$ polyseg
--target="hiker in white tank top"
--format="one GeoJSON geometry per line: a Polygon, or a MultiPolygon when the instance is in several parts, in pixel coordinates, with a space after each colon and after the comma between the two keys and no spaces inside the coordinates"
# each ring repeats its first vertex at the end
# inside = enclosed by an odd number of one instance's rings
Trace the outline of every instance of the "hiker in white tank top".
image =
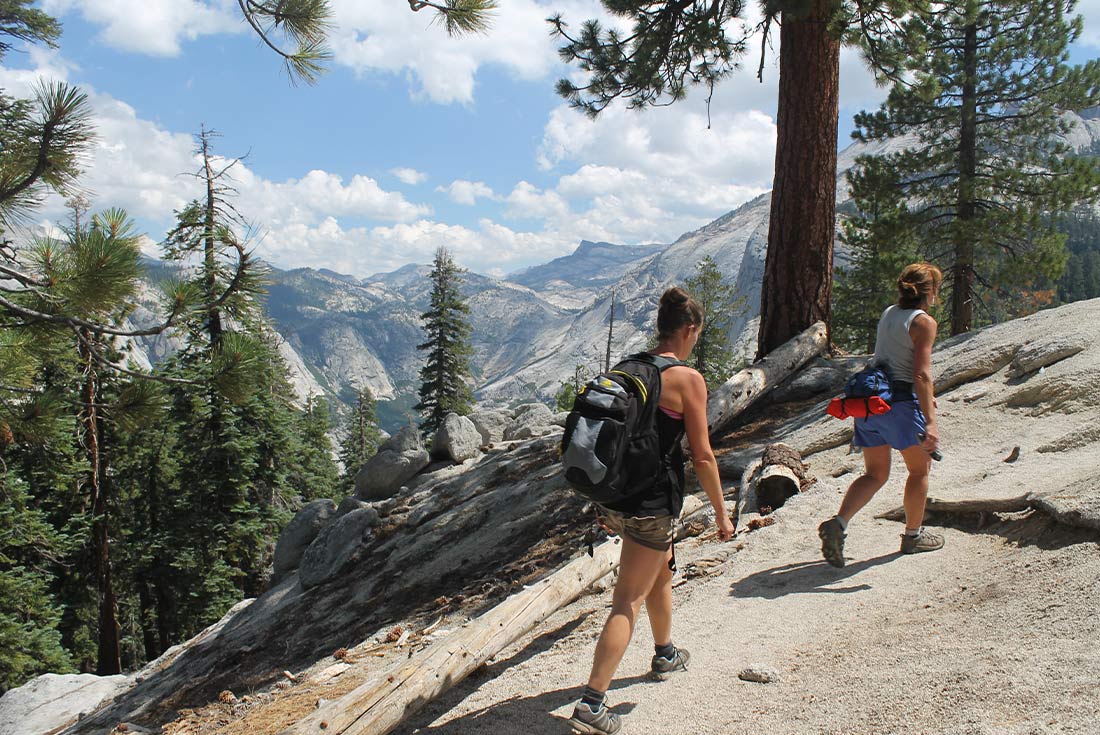
{"type": "Polygon", "coordinates": [[[883,313],[878,324],[874,355],[874,364],[885,369],[893,382],[913,383],[913,359],[914,347],[910,332],[911,325],[918,316],[927,313],[921,308],[906,309],[895,304],[888,307],[883,313]]]}
{"type": "Polygon", "coordinates": [[[938,448],[939,435],[931,373],[931,353],[937,330],[936,321],[926,312],[937,300],[942,278],[940,270],[927,262],[906,266],[898,280],[898,302],[884,311],[878,323],[874,364],[889,373],[893,390],[890,410],[885,413],[855,419],[854,446],[863,450],[865,472],[849,486],[836,516],[819,525],[823,557],[835,567],[845,566],[844,543],[849,522],[889,479],[893,449],[900,451],[908,471],[904,490],[905,528],[900,549],[902,553],[933,551],[943,547],[944,537],[924,530],[923,524],[932,452],[938,448]]]}

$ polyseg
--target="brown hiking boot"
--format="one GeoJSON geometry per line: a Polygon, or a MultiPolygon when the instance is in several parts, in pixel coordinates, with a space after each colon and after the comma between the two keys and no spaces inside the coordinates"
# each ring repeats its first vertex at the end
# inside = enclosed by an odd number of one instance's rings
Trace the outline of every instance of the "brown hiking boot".
{"type": "Polygon", "coordinates": [[[901,543],[900,552],[904,554],[910,554],[933,551],[940,549],[944,546],[945,541],[943,536],[928,531],[922,528],[919,534],[912,536],[903,534],[901,543]]]}

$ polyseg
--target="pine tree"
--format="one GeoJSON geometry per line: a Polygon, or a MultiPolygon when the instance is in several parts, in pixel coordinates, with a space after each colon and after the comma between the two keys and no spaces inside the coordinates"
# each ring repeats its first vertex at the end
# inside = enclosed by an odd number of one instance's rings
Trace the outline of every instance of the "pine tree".
{"type": "MultiPolygon", "coordinates": [[[[0,93],[0,246],[0,253],[9,263],[2,276],[23,282],[21,270],[12,262],[14,253],[6,237],[12,226],[24,220],[51,190],[65,197],[74,191],[81,156],[88,152],[94,137],[90,121],[90,107],[85,94],[64,83],[52,83],[38,86],[32,99],[15,99],[0,93]]],[[[52,17],[32,7],[32,0],[4,0],[0,5],[0,60],[19,41],[55,46],[61,27],[52,17]]]]}
{"type": "Polygon", "coordinates": [[[321,413],[303,419],[295,407],[287,371],[262,312],[264,273],[256,266],[245,243],[249,226],[232,204],[233,188],[230,172],[239,159],[220,160],[212,152],[214,133],[204,128],[196,138],[201,165],[195,176],[203,185],[204,195],[177,213],[178,223],[164,241],[166,258],[183,260],[199,256],[201,266],[186,285],[203,296],[204,308],[192,310],[179,328],[187,344],[163,369],[172,382],[170,420],[177,428],[178,484],[161,531],[176,552],[171,560],[170,607],[173,641],[188,637],[219,618],[236,600],[262,592],[273,549],[271,541],[301,500],[332,493],[335,468],[316,430],[321,413]],[[313,436],[303,440],[304,422],[313,436]]]}
{"type": "Polygon", "coordinates": [[[74,544],[52,524],[47,514],[35,500],[27,483],[19,477],[26,472],[25,455],[17,449],[23,437],[6,433],[0,440],[0,585],[0,693],[20,685],[29,678],[48,672],[64,673],[74,670],[71,656],[62,645],[60,629],[63,606],[55,593],[53,559],[67,556],[74,544]]]}
{"type": "Polygon", "coordinates": [[[704,313],[704,324],[693,352],[695,369],[703,375],[708,386],[712,389],[724,383],[733,372],[735,359],[730,336],[734,319],[744,310],[745,298],[738,296],[736,286],[725,280],[713,258],[707,255],[697,264],[695,274],[686,281],[685,288],[702,308],[704,313]]]}
{"type": "Polygon", "coordinates": [[[577,364],[573,374],[569,380],[561,381],[559,390],[555,395],[555,406],[560,411],[568,411],[572,409],[574,400],[590,377],[589,372],[583,364],[577,364]]]}
{"type": "MultiPolygon", "coordinates": [[[[899,31],[899,19],[925,5],[924,1],[768,0],[763,4],[765,43],[772,24],[780,26],[776,161],[762,296],[758,355],[770,352],[818,320],[830,321],[833,243],[835,235],[835,199],[840,49],[843,42],[859,46],[876,72],[888,78],[900,77],[906,57],[885,42],[899,31]]],[[[593,117],[618,97],[628,98],[631,107],[669,104],[683,98],[690,85],[704,85],[713,95],[715,84],[732,71],[746,48],[742,27],[731,34],[726,29],[737,24],[745,6],[740,0],[675,2],[603,0],[604,10],[633,22],[629,34],[603,29],[596,20],[585,21],[579,34],[570,35],[560,15],[550,19],[554,33],[567,41],[560,51],[562,59],[591,74],[583,87],[566,78],[558,82],[558,93],[593,117]]]]}
{"type": "Polygon", "coordinates": [[[877,225],[882,239],[916,240],[925,256],[944,265],[950,294],[952,335],[970,330],[974,324],[974,303],[986,304],[987,315],[992,313],[988,299],[1011,298],[1013,291],[1038,278],[1056,278],[1064,266],[1064,237],[1052,227],[1051,221],[1081,203],[1095,202],[1100,195],[1100,162],[1090,157],[1072,156],[1063,138],[1070,126],[1061,113],[1095,105],[1100,99],[1100,60],[1077,67],[1068,66],[1068,45],[1081,35],[1081,20],[1071,16],[1075,0],[968,0],[964,3],[939,5],[908,20],[900,48],[911,53],[926,49],[923,67],[912,83],[895,85],[880,111],[857,115],[855,138],[866,142],[908,137],[913,143],[903,151],[884,154],[877,163],[861,158],[855,176],[867,171],[868,191],[854,191],[862,215],[854,222],[856,227],[867,227],[866,202],[876,197],[875,187],[896,188],[899,202],[888,226],[877,225]]]}
{"type": "Polygon", "coordinates": [[[427,340],[417,348],[427,353],[426,362],[420,373],[422,383],[419,393],[420,401],[414,408],[422,413],[421,430],[426,434],[434,433],[448,413],[468,414],[474,398],[466,381],[470,375],[468,358],[472,352],[469,342],[470,330],[468,319],[469,308],[461,292],[463,269],[457,266],[446,248],[440,247],[436,251],[431,278],[433,285],[429,310],[421,315],[427,340]]]}
{"type": "MultiPolygon", "coordinates": [[[[144,391],[139,384],[117,383],[124,372],[124,356],[115,343],[115,337],[92,325],[120,323],[129,307],[129,299],[136,293],[140,271],[139,237],[131,222],[122,210],[111,210],[94,216],[89,223],[82,223],[78,214],[64,241],[43,238],[34,243],[32,260],[43,281],[50,283],[55,300],[52,307],[86,324],[69,333],[75,360],[75,382],[70,387],[85,471],[79,481],[83,499],[83,510],[90,519],[90,537],[79,562],[90,561],[89,575],[94,581],[98,606],[97,674],[115,674],[121,671],[116,595],[110,553],[111,501],[106,458],[108,454],[105,425],[115,410],[124,410],[122,396],[135,397],[144,391]]],[[[46,310],[46,303],[31,308],[46,310]]]]}
{"type": "Polygon", "coordinates": [[[381,440],[381,430],[378,424],[376,402],[368,386],[364,385],[356,391],[355,403],[344,427],[344,438],[340,445],[339,459],[344,468],[340,483],[350,492],[354,487],[354,479],[360,468],[376,453],[381,440]]]}
{"type": "Polygon", "coordinates": [[[1057,283],[1058,299],[1062,304],[1078,300],[1100,297],[1100,220],[1086,212],[1075,212],[1074,214],[1058,221],[1054,226],[1060,231],[1065,233],[1067,238],[1066,245],[1068,253],[1065,273],[1057,283]]]}
{"type": "Polygon", "coordinates": [[[296,454],[288,480],[303,502],[321,498],[337,498],[340,484],[339,474],[333,458],[333,448],[329,433],[331,426],[330,410],[326,401],[322,398],[309,395],[303,409],[297,416],[296,454]]]}
{"type": "Polygon", "coordinates": [[[196,153],[201,159],[201,167],[191,175],[202,184],[203,194],[177,213],[177,224],[166,236],[162,246],[166,260],[184,261],[201,256],[201,277],[193,280],[191,286],[202,294],[206,309],[203,319],[190,318],[186,324],[193,339],[202,333],[210,349],[217,349],[227,319],[241,323],[255,320],[259,313],[258,296],[262,294],[265,281],[263,269],[255,262],[241,234],[249,232],[250,226],[230,200],[237,193],[232,182],[231,171],[242,159],[235,158],[226,160],[215,157],[212,145],[218,133],[203,127],[196,137],[196,153]]]}
{"type": "Polygon", "coordinates": [[[889,180],[889,173],[878,159],[869,159],[848,174],[853,200],[853,216],[845,217],[841,224],[841,239],[848,246],[849,258],[846,264],[836,266],[832,339],[843,348],[857,352],[873,353],[879,319],[884,309],[896,300],[896,278],[905,265],[920,259],[920,245],[911,234],[896,226],[899,218],[905,217],[906,204],[898,187],[883,185],[883,175],[889,180]]]}

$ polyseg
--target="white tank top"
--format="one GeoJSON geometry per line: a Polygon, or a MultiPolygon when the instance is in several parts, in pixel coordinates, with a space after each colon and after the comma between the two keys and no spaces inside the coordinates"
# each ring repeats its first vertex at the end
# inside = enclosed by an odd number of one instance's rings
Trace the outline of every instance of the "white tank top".
{"type": "Polygon", "coordinates": [[[914,347],[909,331],[911,325],[916,316],[927,313],[920,309],[904,309],[892,304],[883,313],[878,324],[874,358],[874,364],[885,369],[890,376],[892,381],[913,383],[914,347]]]}

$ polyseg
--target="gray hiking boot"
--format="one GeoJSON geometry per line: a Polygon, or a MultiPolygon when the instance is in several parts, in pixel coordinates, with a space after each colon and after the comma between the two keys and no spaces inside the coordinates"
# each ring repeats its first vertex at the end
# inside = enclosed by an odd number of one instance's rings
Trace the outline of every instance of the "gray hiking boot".
{"type": "Polygon", "coordinates": [[[901,543],[900,552],[904,554],[910,554],[933,551],[940,549],[944,546],[945,541],[943,536],[938,534],[933,533],[922,528],[918,535],[912,536],[903,534],[901,543]]]}
{"type": "Polygon", "coordinates": [[[818,530],[822,543],[822,553],[825,560],[831,565],[839,568],[845,566],[844,547],[845,532],[839,518],[833,517],[820,524],[818,530]]]}
{"type": "Polygon", "coordinates": [[[671,658],[656,655],[652,658],[651,665],[651,669],[649,673],[650,678],[661,681],[665,680],[677,673],[687,671],[687,667],[691,657],[689,652],[685,649],[677,648],[674,652],[671,658]]]}
{"type": "Polygon", "coordinates": [[[577,703],[572,716],[568,721],[569,725],[578,733],[589,735],[613,735],[620,732],[622,728],[620,716],[612,712],[606,705],[606,700],[595,711],[586,703],[582,701],[577,703]]]}

